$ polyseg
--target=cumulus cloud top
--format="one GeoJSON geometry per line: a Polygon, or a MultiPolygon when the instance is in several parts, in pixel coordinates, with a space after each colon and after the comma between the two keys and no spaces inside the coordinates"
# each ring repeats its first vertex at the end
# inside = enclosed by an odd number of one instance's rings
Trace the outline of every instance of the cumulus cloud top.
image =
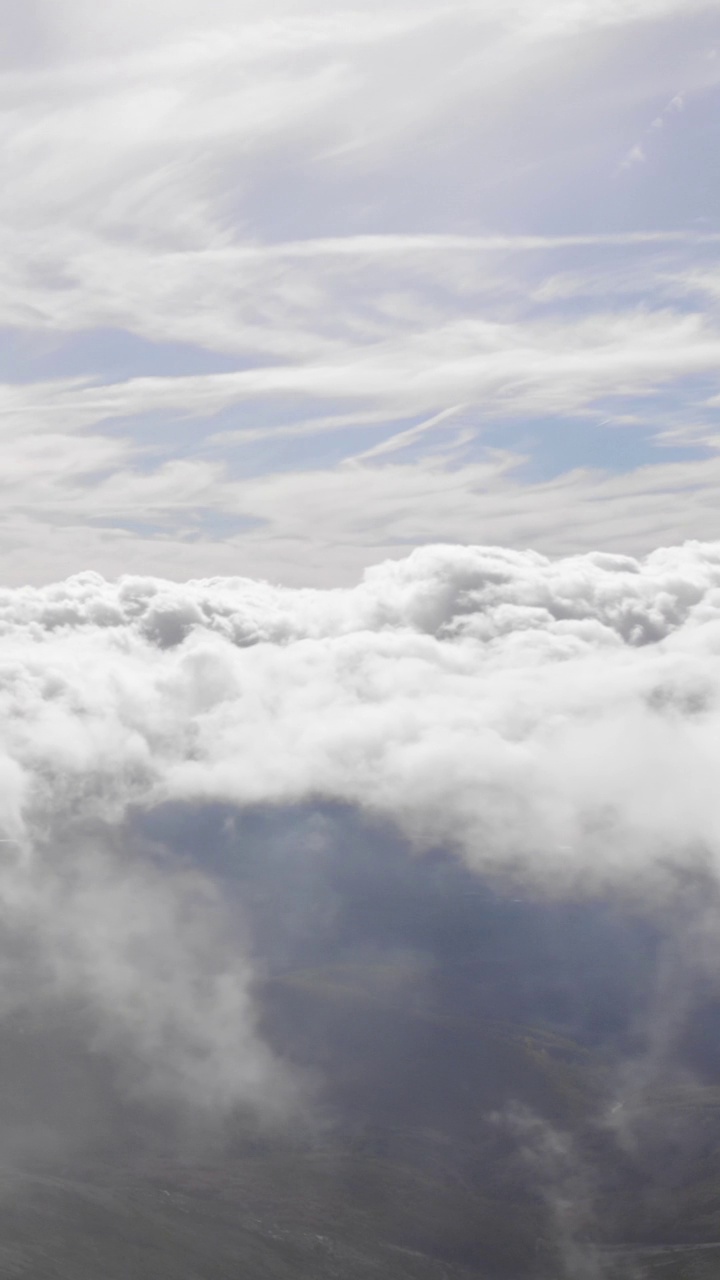
{"type": "Polygon", "coordinates": [[[643,561],[603,554],[559,560],[494,548],[431,547],[374,568],[354,590],[296,591],[235,578],[178,584],[129,577],[113,584],[85,574],[53,587],[4,592],[0,600],[4,645],[2,685],[5,731],[5,823],[12,838],[79,804],[101,820],[167,798],[213,797],[240,804],[296,802],[319,796],[366,807],[400,824],[421,844],[450,840],[471,861],[542,856],[543,866],[573,865],[595,878],[617,867],[621,852],[714,843],[720,831],[713,793],[720,637],[720,547],[695,544],[657,552],[643,561]]]}
{"type": "Polygon", "coordinates": [[[245,578],[214,578],[181,583],[129,575],[111,584],[95,573],[83,573],[50,587],[7,589],[0,592],[0,624],[8,638],[24,627],[37,642],[62,629],[118,629],[141,636],[159,648],[174,647],[194,631],[213,632],[240,646],[258,643],[285,644],[305,638],[326,639],[355,633],[404,629],[445,638],[462,633],[486,639],[522,628],[541,632],[562,621],[597,625],[631,644],[663,639],[686,621],[693,608],[709,598],[720,583],[720,545],[688,544],[658,551],[641,561],[632,557],[600,552],[554,560],[538,553],[494,547],[437,546],[418,549],[404,560],[386,562],[367,570],[360,585],[351,589],[312,590],[283,588],[245,578]]]}
{"type": "MultiPolygon", "coordinates": [[[[224,1111],[239,1104],[276,1109],[290,1104],[296,1087],[263,1041],[253,995],[258,963],[240,899],[228,904],[213,868],[213,849],[196,839],[192,853],[142,830],[145,817],[179,802],[199,813],[218,803],[233,812],[275,806],[348,806],[391,825],[418,853],[441,850],[483,874],[519,877],[531,889],[557,894],[640,888],[662,895],[687,870],[715,871],[720,861],[720,808],[716,784],[720,750],[720,545],[690,544],[656,552],[644,561],[600,553],[560,560],[500,548],[432,546],[373,568],[355,589],[293,590],[238,578],[174,583],[133,576],[111,583],[89,573],[43,589],[4,590],[0,596],[0,710],[2,717],[0,886],[2,1017],[67,1005],[96,1051],[114,1061],[124,1095],[224,1111]]],[[[315,883],[308,831],[299,829],[281,872],[297,886],[315,883]]]]}

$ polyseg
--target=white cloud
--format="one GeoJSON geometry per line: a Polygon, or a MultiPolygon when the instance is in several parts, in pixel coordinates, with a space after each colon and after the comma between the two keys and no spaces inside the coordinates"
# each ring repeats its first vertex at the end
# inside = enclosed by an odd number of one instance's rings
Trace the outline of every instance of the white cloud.
{"type": "Polygon", "coordinates": [[[50,448],[45,458],[40,437],[31,476],[21,475],[4,489],[5,518],[0,528],[0,551],[6,562],[5,582],[44,582],[72,571],[80,564],[111,576],[130,570],[181,578],[189,574],[244,573],[294,585],[348,583],[380,556],[399,556],[410,546],[441,540],[495,539],[516,549],[534,545],[553,555],[593,549],[643,554],[667,539],[720,538],[717,498],[720,477],[717,458],[657,464],[618,474],[585,468],[546,481],[522,482],[514,473],[520,459],[511,453],[492,452],[482,461],[460,464],[441,455],[403,463],[357,462],[352,465],[231,480],[207,463],[171,461],[144,475],[121,466],[109,476],[63,477],[58,473],[65,459],[50,448]]]}
{"type": "MultiPolygon", "coordinates": [[[[422,848],[438,843],[457,849],[472,867],[517,866],[529,880],[573,890],[662,873],[662,864],[703,851],[714,869],[720,857],[720,808],[717,801],[720,603],[720,549],[690,544],[638,560],[598,553],[561,560],[495,548],[432,547],[371,570],[358,588],[325,592],[283,590],[239,578],[177,584],[131,577],[112,585],[90,574],[51,587],[0,592],[3,810],[4,837],[15,839],[0,864],[0,912],[7,928],[29,928],[38,942],[50,992],[80,994],[96,1011],[101,1042],[126,1046],[132,1089],[227,1102],[282,1095],[281,1079],[254,1032],[248,993],[249,963],[236,943],[216,945],[224,913],[202,871],[160,862],[122,835],[124,814],[172,798],[199,803],[215,798],[234,804],[340,800],[386,816],[422,848]]],[[[8,982],[5,1003],[27,998],[8,982]]]]}
{"type": "MultiPolygon", "coordinates": [[[[0,206],[7,246],[4,267],[18,281],[18,307],[42,322],[44,282],[65,284],[54,308],[70,305],[78,317],[92,301],[93,277],[106,286],[121,268],[118,256],[122,246],[135,252],[136,272],[150,288],[170,249],[195,251],[194,279],[213,269],[212,251],[247,241],[245,199],[258,179],[251,152],[282,182],[292,183],[288,161],[305,171],[304,184],[331,174],[341,180],[354,153],[360,168],[379,164],[378,152],[407,147],[407,133],[433,169],[432,144],[452,101],[452,129],[464,131],[469,106],[479,126],[492,103],[497,119],[498,95],[515,102],[524,91],[523,68],[550,60],[554,77],[568,75],[565,47],[569,32],[660,19],[677,5],[493,4],[372,6],[339,14],[327,5],[305,5],[299,14],[282,4],[238,7],[219,5],[204,10],[202,27],[183,5],[162,5],[163,20],[133,19],[125,6],[104,5],[102,19],[76,0],[64,0],[60,22],[54,5],[39,10],[51,53],[40,67],[19,65],[5,79],[4,152],[7,175],[0,206]]],[[[125,323],[142,327],[147,310],[140,292],[125,323]]],[[[492,132],[485,139],[486,163],[493,163],[492,132]]],[[[385,197],[393,195],[392,183],[384,179],[385,197]]],[[[174,312],[168,307],[164,319],[171,326],[174,312]]],[[[285,199],[296,198],[285,185],[285,199]]]]}
{"type": "MultiPolygon", "coordinates": [[[[647,118],[677,114],[679,84],[689,109],[717,84],[717,65],[698,51],[717,5],[583,3],[389,3],[338,10],[326,3],[208,4],[202,11],[177,0],[154,7],[41,3],[9,34],[0,86],[0,136],[7,175],[0,198],[0,321],[22,344],[8,371],[24,384],[1,385],[5,439],[21,440],[7,464],[2,546],[17,549],[6,573],[38,579],[90,560],[115,573],[126,553],[170,574],[179,548],[198,573],[257,547],[208,536],[188,551],[177,524],[194,538],[196,517],[270,519],[274,544],[260,555],[267,571],[295,581],[304,568],[292,556],[292,539],[305,549],[308,499],[286,477],[278,440],[313,439],[312,454],[291,463],[314,485],[325,449],[332,462],[318,483],[324,532],[306,572],[314,581],[330,530],[324,518],[346,482],[334,468],[337,457],[373,459],[408,448],[449,451],[456,436],[418,426],[459,403],[469,406],[461,427],[482,445],[482,429],[525,417],[631,418],[638,408],[606,403],[633,396],[657,405],[657,431],[683,431],[677,415],[650,398],[665,390],[682,399],[692,378],[716,382],[720,336],[711,285],[687,294],[713,252],[718,233],[681,215],[659,226],[654,204],[626,216],[557,218],[552,192],[596,190],[609,209],[626,195],[608,187],[608,173],[647,118]],[[113,336],[138,338],[134,368],[113,369],[113,336]],[[171,371],[154,371],[166,344],[184,344],[171,371]],[[274,498],[284,492],[297,505],[275,529],[274,498]],[[106,335],[109,368],[100,367],[90,339],[99,330],[106,335]],[[267,461],[250,453],[278,430],[267,461]],[[88,376],[62,378],[64,358],[81,368],[88,376]],[[651,34],[659,53],[650,66],[644,50],[651,34]],[[274,484],[253,477],[279,466],[274,484]]],[[[396,537],[385,525],[352,533],[339,507],[332,572],[345,581],[396,537]]],[[[437,500],[414,524],[463,541],[477,537],[474,463],[460,485],[464,525],[437,500]]],[[[366,494],[395,491],[401,512],[410,493],[456,486],[428,465],[359,479],[366,494]]],[[[523,539],[546,524],[503,519],[487,535],[523,539]]],[[[537,492],[510,495],[499,478],[498,500],[535,507],[537,492]]],[[[706,404],[687,416],[692,438],[707,431],[706,404]]],[[[660,533],[680,537],[689,530],[685,513],[660,533]]],[[[632,548],[634,513],[624,512],[632,548]]]]}
{"type": "MultiPolygon", "coordinates": [[[[501,321],[474,315],[458,318],[416,311],[407,319],[379,313],[362,343],[343,333],[342,313],[337,318],[334,336],[321,334],[297,336],[296,360],[263,364],[236,373],[132,378],[124,382],[99,385],[89,380],[2,387],[10,425],[51,423],[71,430],[86,427],[108,418],[125,418],[166,409],[198,418],[252,398],[286,394],[335,400],[359,398],[409,412],[432,412],[453,396],[482,407],[485,413],[565,413],[581,409],[598,397],[651,391],[676,378],[715,371],[720,349],[720,333],[709,316],[640,307],[631,311],[598,313],[578,321],[501,321]]],[[[295,334],[285,335],[286,356],[295,344],[295,334]]]]}
{"type": "Polygon", "coordinates": [[[45,582],[91,564],[119,582],[85,574],[53,585],[0,590],[0,818],[0,1017],[42,1001],[77,1003],[89,1017],[95,1050],[115,1058],[127,1094],[218,1107],[288,1105],[294,1092],[255,1025],[253,955],[207,870],[138,838],[130,817],[168,800],[249,804],[339,800],[393,820],[420,849],[439,842],[475,867],[508,866],[557,889],[662,879],[661,863],[701,854],[718,869],[720,551],[695,543],[632,561],[662,541],[718,537],[718,460],[709,426],[720,352],[716,280],[708,266],[719,236],[701,208],[666,205],[645,183],[651,164],[611,181],[612,166],[650,121],[688,113],[718,86],[717,60],[698,56],[720,5],[673,0],[382,1],[340,11],[325,0],[229,0],[105,3],[41,0],[7,27],[1,74],[0,323],[5,327],[0,542],[5,583],[45,582]],[[498,445],[498,428],[536,418],[646,426],[656,404],[656,428],[675,444],[706,440],[709,458],[611,470],[558,464],[556,479],[520,482],[524,444],[498,445]],[[576,554],[557,562],[524,550],[437,544],[369,570],[360,586],[347,587],[366,567],[418,544],[487,542],[576,554]],[[263,461],[262,450],[301,442],[306,452],[263,461]],[[667,389],[694,412],[663,407],[667,389]]]}
{"type": "Polygon", "coordinates": [[[491,539],[558,552],[597,546],[645,552],[660,540],[717,536],[715,444],[709,420],[713,402],[706,389],[693,419],[663,417],[656,393],[674,380],[716,376],[720,335],[710,316],[662,309],[598,313],[570,324],[557,319],[450,319],[435,308],[425,315],[377,312],[373,334],[360,344],[337,323],[334,336],[311,335],[320,306],[308,315],[306,350],[297,359],[225,374],[147,376],[105,383],[79,378],[0,386],[7,453],[0,538],[6,581],[43,580],[89,565],[112,575],[139,564],[170,576],[231,570],[238,562],[280,581],[345,582],[378,556],[422,541],[491,539]],[[520,479],[525,447],[499,448],[497,427],[521,416],[606,416],[618,445],[640,425],[663,435],[666,445],[705,445],[707,459],[665,462],[660,447],[653,465],[618,476],[587,467],[545,483],[520,479]],[[253,449],[277,430],[277,441],[306,438],[322,455],[326,435],[341,462],[300,462],[279,472],[253,466],[253,449]],[[278,402],[291,397],[294,410],[259,428],[258,404],[278,402]],[[647,408],[626,415],[622,397],[642,396],[647,408]],[[302,415],[319,402],[334,411],[320,417],[302,415]],[[483,447],[487,425],[495,428],[493,449],[483,447]],[[183,450],[174,443],[180,431],[191,444],[183,450]]]}
{"type": "Polygon", "coordinates": [[[720,875],[720,804],[714,782],[720,762],[720,544],[687,544],[638,559],[596,552],[561,560],[495,547],[432,546],[371,569],[358,587],[321,591],[283,589],[235,576],[179,584],[136,575],[111,583],[89,573],[49,587],[0,590],[0,716],[2,723],[0,826],[1,1017],[58,1001],[81,1007],[91,1028],[94,1051],[113,1057],[124,1094],[217,1113],[240,1104],[276,1111],[292,1104],[295,1090],[262,1040],[253,1002],[254,963],[239,925],[199,852],[192,865],[176,848],[159,849],[134,834],[133,817],[172,800],[192,806],[342,802],[395,823],[421,854],[439,844],[479,871],[498,868],[548,892],[594,893],[611,885],[663,894],[668,868],[704,863],[720,875]]]}

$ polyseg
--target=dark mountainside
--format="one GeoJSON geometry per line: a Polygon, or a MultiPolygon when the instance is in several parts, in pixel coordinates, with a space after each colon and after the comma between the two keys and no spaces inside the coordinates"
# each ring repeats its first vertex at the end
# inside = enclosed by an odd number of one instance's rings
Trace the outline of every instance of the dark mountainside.
{"type": "Polygon", "coordinates": [[[6,1155],[0,1178],[0,1275],[81,1280],[104,1276],[180,1280],[306,1277],[523,1280],[716,1276],[720,1267],[720,977],[713,936],[718,896],[701,871],[658,892],[657,898],[552,901],[514,882],[484,881],[446,853],[415,854],[390,830],[343,808],[262,811],[169,807],[137,816],[126,836],[148,856],[172,855],[208,870],[253,938],[256,998],[263,1035],[293,1068],[301,1099],[291,1118],[263,1119],[244,1113],[216,1120],[131,1097],[126,1066],[95,1041],[84,1008],[55,1006],[5,1020],[0,1057],[0,1118],[6,1155]]]}

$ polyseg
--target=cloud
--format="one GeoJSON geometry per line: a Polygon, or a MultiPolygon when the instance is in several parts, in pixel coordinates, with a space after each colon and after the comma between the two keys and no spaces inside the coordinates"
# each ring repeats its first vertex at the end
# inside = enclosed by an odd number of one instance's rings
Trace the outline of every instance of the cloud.
{"type": "MultiPolygon", "coordinates": [[[[645,554],[661,544],[720,537],[712,411],[718,391],[717,237],[692,180],[669,171],[667,188],[607,177],[646,121],[706,107],[719,73],[704,51],[718,6],[675,0],[444,3],[393,0],[339,13],[324,0],[214,0],[146,5],[39,0],[6,25],[0,127],[6,173],[0,200],[4,455],[0,540],[5,584],[0,593],[0,986],[0,1026],[22,1065],[51,1062],[42,1103],[66,1139],[89,1126],[95,1089],[118,1120],[228,1123],[239,1109],[274,1118],[302,1111],[313,1088],[269,1036],[260,992],[271,959],[294,956],[296,920],[321,936],[363,869],[377,905],[395,882],[383,940],[410,994],[421,988],[434,958],[419,916],[397,907],[412,876],[391,878],[392,842],[427,867],[438,852],[468,884],[507,880],[541,896],[670,898],[684,874],[717,877],[720,810],[717,805],[720,552],[712,540],[645,554]],[[530,470],[535,424],[564,424],[575,439],[597,421],[613,443],[648,435],[642,462],[610,471],[590,453],[530,470]],[[323,841],[333,822],[334,875],[362,820],[375,835],[349,871],[345,897],[330,883],[323,841]],[[261,888],[281,904],[276,917],[234,870],[233,860],[268,865],[261,888]],[[283,825],[282,854],[251,826],[260,812],[283,825]],[[68,1068],[70,1106],[54,1100],[55,1063],[68,1068]]],[[[0,1138],[7,1140],[24,1073],[0,1063],[0,1138]]],[[[428,880],[426,910],[444,905],[428,880]]]]}
{"type": "MultiPolygon", "coordinates": [[[[2,402],[10,448],[0,539],[13,579],[59,577],[89,562],[110,575],[141,565],[172,576],[179,553],[197,575],[241,565],[289,581],[347,581],[369,562],[417,539],[541,541],[544,550],[568,550],[576,520],[548,522],[544,495],[505,488],[505,471],[526,459],[516,426],[526,422],[544,475],[544,423],[567,422],[574,444],[593,422],[622,419],[646,443],[642,461],[663,463],[655,444],[663,431],[711,441],[709,398],[717,391],[718,324],[709,264],[717,242],[712,222],[698,222],[697,183],[671,172],[668,192],[607,178],[646,120],[677,115],[679,84],[688,109],[707,109],[718,67],[705,57],[714,5],[582,3],[373,4],[338,15],[327,3],[210,4],[201,16],[178,0],[150,15],[112,3],[96,14],[81,0],[37,4],[6,33],[0,127],[8,177],[0,201],[0,323],[4,326],[2,402]],[[379,526],[349,527],[341,461],[391,457],[409,465],[357,480],[379,526]],[[334,502],[338,525],[317,543],[309,536],[304,485],[318,483],[325,529],[334,502]],[[409,533],[403,513],[413,491],[430,501],[409,533]],[[461,436],[436,418],[455,404],[467,405],[461,436]],[[244,535],[266,521],[272,547],[244,535]],[[451,454],[458,476],[438,473],[437,462],[451,454]],[[463,522],[449,507],[458,484],[463,522]],[[294,509],[275,515],[289,495],[294,509]]],[[[646,519],[625,507],[625,546],[635,552],[691,533],[689,516],[646,519]]],[[[569,448],[552,463],[567,473],[578,461],[569,448]]],[[[577,549],[612,536],[587,530],[577,549]]],[[[705,538],[717,533],[709,517],[694,532],[705,538]]]]}
{"type": "Polygon", "coordinates": [[[635,144],[626,155],[621,164],[621,169],[628,169],[633,167],[638,164],[644,164],[647,158],[641,144],[635,144]]]}
{"type": "MultiPolygon", "coordinates": [[[[720,341],[713,318],[678,310],[637,307],[630,311],[597,313],[569,324],[558,319],[451,317],[446,313],[378,314],[363,342],[343,331],[341,311],[334,337],[312,336],[313,319],[296,357],[227,373],[146,376],[101,382],[79,377],[2,385],[5,429],[15,439],[6,467],[3,523],[6,537],[17,549],[10,571],[21,578],[64,574],[77,566],[73,526],[85,524],[86,538],[80,561],[112,574],[122,570],[129,540],[145,526],[144,557],[154,571],[174,574],[170,542],[192,541],[193,572],[232,565],[235,557],[263,556],[258,572],[295,582],[303,572],[318,581],[313,563],[325,545],[335,547],[323,581],[345,581],[382,551],[422,541],[486,539],[538,544],[554,553],[575,546],[611,546],[643,551],[665,538],[715,535],[711,381],[697,399],[696,421],[662,408],[657,399],[664,388],[691,379],[714,379],[720,341]],[[596,466],[543,485],[523,479],[524,444],[502,448],[502,431],[524,419],[566,418],[581,446],[585,421],[613,422],[619,412],[622,426],[606,427],[608,462],[626,438],[632,452],[637,422],[647,435],[647,467],[609,478],[596,466]],[[278,452],[293,437],[306,443],[292,464],[276,469],[256,453],[258,440],[278,452]],[[50,567],[35,551],[38,510],[53,533],[59,560],[50,567]],[[708,459],[666,460],[652,440],[664,431],[666,444],[704,448],[708,459]],[[313,551],[288,567],[276,552],[280,543],[298,538],[313,551]],[[708,494],[703,524],[684,495],[708,494]],[[357,518],[346,498],[350,490],[363,493],[363,515],[357,518]],[[556,501],[580,513],[558,528],[556,501]],[[673,485],[678,495],[673,512],[657,504],[673,485]],[[640,400],[629,417],[622,410],[632,396],[640,400]],[[260,546],[252,526],[262,527],[268,539],[260,546]],[[315,514],[309,523],[308,491],[313,491],[315,514]],[[459,418],[447,411],[461,400],[465,406],[459,418]],[[318,404],[331,412],[311,416],[318,404]]],[[[564,292],[595,287],[577,278],[564,292]]]]}
{"type": "MultiPolygon", "coordinates": [[[[681,93],[676,93],[662,110],[651,122],[650,126],[645,130],[644,139],[649,140],[653,134],[664,129],[666,124],[671,117],[685,110],[685,95],[681,93]]],[[[646,148],[642,141],[635,144],[629,151],[621,163],[621,170],[630,169],[639,164],[645,164],[647,160],[646,148]]]]}
{"type": "Polygon", "coordinates": [[[5,511],[0,530],[0,551],[5,559],[5,582],[18,584],[60,578],[81,564],[110,576],[127,571],[179,578],[188,573],[201,577],[210,572],[257,575],[293,586],[331,586],[352,581],[380,556],[401,557],[409,546],[440,541],[466,541],[470,535],[520,548],[531,544],[552,555],[594,549],[642,555],[669,535],[676,540],[718,537],[717,496],[718,472],[714,456],[678,460],[617,472],[585,467],[544,480],[529,480],[520,469],[524,456],[507,450],[483,450],[478,461],[466,457],[464,444],[441,423],[431,436],[434,455],[387,462],[381,458],[330,467],[233,477],[218,461],[148,459],[142,471],[133,465],[132,454],[122,440],[84,455],[87,437],[50,438],[44,453],[42,435],[24,446],[3,496],[5,511]]]}
{"type": "MultiPolygon", "coordinates": [[[[347,866],[347,910],[353,910],[359,874],[376,897],[389,875],[399,893],[392,841],[421,862],[437,851],[467,873],[549,899],[619,896],[627,905],[677,902],[678,881],[719,875],[720,813],[717,797],[720,615],[720,544],[690,543],[639,559],[599,552],[559,559],[496,547],[432,546],[368,570],[359,586],[326,590],[291,589],[237,576],[175,583],[137,575],[110,582],[90,572],[43,588],[4,588],[0,593],[2,754],[0,758],[0,962],[3,1027],[40,1027],[58,1014],[97,1072],[102,1064],[122,1105],[214,1120],[244,1108],[271,1118],[290,1115],[307,1087],[268,1040],[256,993],[269,959],[299,953],[292,934],[297,915],[318,939],[332,919],[355,814],[387,833],[347,866]],[[252,814],[288,816],[281,850],[252,814]],[[324,813],[334,813],[332,877],[324,850],[324,813]],[[253,897],[249,865],[263,868],[253,897]],[[273,893],[282,905],[276,918],[267,905],[273,893]]],[[[409,903],[395,950],[421,982],[422,920],[409,903]]]]}
{"type": "Polygon", "coordinates": [[[154,805],[160,798],[211,798],[244,804],[297,802],[317,794],[383,813],[422,845],[451,842],[473,866],[522,858],[529,875],[586,878],[589,886],[652,866],[658,854],[702,846],[714,858],[720,822],[709,781],[715,767],[715,651],[720,561],[715,546],[690,545],[642,561],[597,553],[555,562],[536,554],[477,548],[434,547],[369,572],[358,588],[325,592],[283,590],[243,580],[215,580],[179,585],[134,577],[113,585],[89,574],[51,588],[5,591],[0,600],[5,659],[3,675],[6,769],[15,782],[5,794],[7,835],[17,840],[44,838],[47,820],[69,822],[80,804],[87,820],[115,822],[129,805],[154,805]]]}

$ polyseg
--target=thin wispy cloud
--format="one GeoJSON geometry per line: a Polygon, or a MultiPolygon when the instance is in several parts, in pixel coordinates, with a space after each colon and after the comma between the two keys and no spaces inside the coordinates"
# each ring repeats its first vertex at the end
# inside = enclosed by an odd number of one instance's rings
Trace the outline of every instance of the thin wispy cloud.
{"type": "MultiPolygon", "coordinates": [[[[476,539],[479,517],[452,518],[440,493],[494,475],[481,517],[488,536],[546,540],[542,477],[604,488],[619,465],[644,487],[647,467],[664,487],[674,467],[710,465],[720,336],[713,268],[720,236],[700,159],[689,177],[672,136],[695,112],[711,113],[720,82],[711,50],[718,4],[637,3],[373,4],[340,12],[324,3],[209,4],[202,14],[178,0],[153,11],[111,3],[97,13],[79,0],[40,4],[9,29],[0,79],[0,135],[6,176],[0,201],[0,321],[4,335],[0,393],[11,456],[5,470],[3,544],[17,549],[8,572],[41,579],[73,570],[82,528],[90,564],[114,574],[128,553],[169,574],[175,547],[184,545],[197,573],[231,562],[295,582],[322,560],[331,529],[316,539],[302,493],[343,494],[345,462],[361,470],[370,505],[362,532],[336,514],[346,561],[328,558],[327,580],[344,579],[406,537],[476,539]],[[387,525],[369,495],[384,492],[400,511],[417,481],[428,505],[410,533],[387,525]],[[508,483],[526,511],[515,527],[486,518],[508,483]],[[44,539],[53,543],[52,567],[35,556],[44,539]],[[662,140],[663,175],[651,157],[662,140]]],[[[552,547],[570,548],[578,527],[575,518],[553,528],[552,547]]],[[[628,550],[647,550],[646,533],[626,519],[628,550]]],[[[713,518],[700,512],[697,534],[715,536],[713,518]]]]}

